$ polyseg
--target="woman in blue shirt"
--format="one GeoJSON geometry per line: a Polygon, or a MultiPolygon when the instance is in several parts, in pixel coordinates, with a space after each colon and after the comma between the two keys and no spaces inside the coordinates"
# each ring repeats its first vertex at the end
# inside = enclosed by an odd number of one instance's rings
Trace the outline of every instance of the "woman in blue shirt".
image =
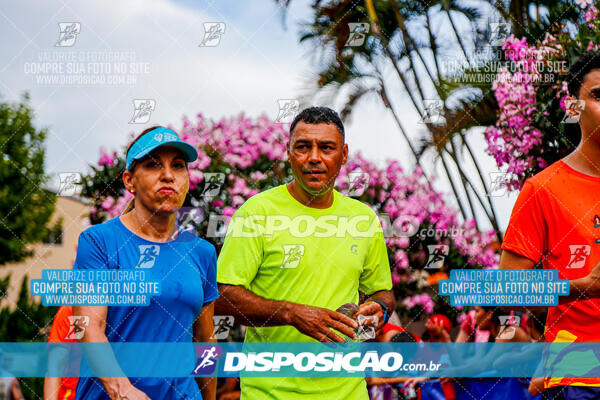
{"type": "MultiPolygon", "coordinates": [[[[175,131],[162,127],[153,127],[143,132],[127,149],[126,168],[122,176],[126,189],[135,196],[122,216],[88,228],[80,235],[74,269],[144,269],[146,280],[159,281],[161,286],[160,295],[152,296],[148,306],[75,306],[72,314],[90,316],[81,342],[209,342],[213,331],[214,300],[218,297],[216,278],[216,250],[211,244],[176,226],[176,213],[183,203],[189,188],[188,162],[194,161],[198,155],[194,147],[180,140],[175,131]]],[[[78,399],[215,399],[215,378],[198,378],[198,385],[191,376],[184,378],[131,378],[124,377],[80,378],[76,393],[78,399]]]]}

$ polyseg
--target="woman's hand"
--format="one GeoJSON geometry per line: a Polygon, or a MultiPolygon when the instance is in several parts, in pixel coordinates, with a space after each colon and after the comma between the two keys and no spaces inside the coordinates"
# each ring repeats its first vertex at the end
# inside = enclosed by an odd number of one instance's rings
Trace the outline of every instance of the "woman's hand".
{"type": "MultiPolygon", "coordinates": [[[[97,377],[102,384],[111,399],[116,400],[150,400],[147,395],[135,387],[122,371],[112,351],[100,352],[95,348],[86,347],[84,351],[87,362],[93,371],[109,371],[118,377],[97,377]]],[[[82,338],[77,340],[81,343],[109,343],[105,334],[106,322],[106,318],[108,311],[108,306],[73,306],[73,316],[89,316],[89,324],[84,330],[82,338]]]]}
{"type": "Polygon", "coordinates": [[[145,393],[138,389],[130,382],[128,378],[104,378],[106,379],[103,383],[106,390],[111,400],[151,400],[145,393]]]}

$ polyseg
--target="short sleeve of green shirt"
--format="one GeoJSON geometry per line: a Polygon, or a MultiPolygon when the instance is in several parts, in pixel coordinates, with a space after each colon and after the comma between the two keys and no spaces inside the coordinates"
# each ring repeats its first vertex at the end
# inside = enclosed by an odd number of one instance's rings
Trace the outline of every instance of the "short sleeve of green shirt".
{"type": "Polygon", "coordinates": [[[239,285],[249,289],[251,283],[255,277],[262,262],[263,246],[262,236],[258,235],[233,235],[236,223],[240,223],[251,214],[244,205],[234,215],[230,221],[224,243],[218,258],[217,267],[217,282],[222,284],[239,285]]]}
{"type": "MultiPolygon", "coordinates": [[[[359,289],[362,293],[369,295],[381,290],[391,290],[392,284],[388,253],[383,233],[380,222],[379,227],[372,238],[366,258],[363,270],[360,276],[359,289]]],[[[373,219],[378,217],[373,212],[373,219]]]]}

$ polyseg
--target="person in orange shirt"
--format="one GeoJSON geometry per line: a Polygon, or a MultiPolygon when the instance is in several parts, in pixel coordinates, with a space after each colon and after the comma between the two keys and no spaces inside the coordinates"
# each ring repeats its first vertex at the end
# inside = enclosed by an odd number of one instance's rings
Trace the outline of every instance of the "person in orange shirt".
{"type": "MultiPolygon", "coordinates": [[[[578,121],[581,131],[581,141],[573,152],[548,167],[525,182],[514,207],[502,246],[500,268],[529,269],[541,262],[544,269],[558,269],[559,279],[570,279],[570,295],[560,298],[558,306],[549,308],[546,324],[545,338],[547,342],[600,342],[600,52],[590,52],[585,54],[570,67],[567,80],[571,100],[583,100],[584,106],[578,121]]],[[[554,399],[600,399],[600,378],[552,377],[545,379],[546,395],[554,399]]]]}
{"type": "MultiPolygon", "coordinates": [[[[77,336],[85,327],[77,323],[82,320],[73,318],[71,306],[62,306],[58,310],[51,327],[48,342],[51,343],[73,343],[77,342],[77,336]]],[[[75,394],[78,381],[78,377],[46,377],[44,384],[44,400],[74,400],[75,394]]],[[[55,348],[51,351],[59,350],[55,348]]]]}

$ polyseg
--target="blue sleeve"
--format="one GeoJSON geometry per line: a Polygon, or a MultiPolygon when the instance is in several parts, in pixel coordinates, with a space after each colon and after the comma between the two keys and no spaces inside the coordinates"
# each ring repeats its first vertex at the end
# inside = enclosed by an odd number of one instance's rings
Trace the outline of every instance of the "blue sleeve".
{"type": "Polygon", "coordinates": [[[216,268],[217,260],[216,251],[214,246],[210,245],[209,255],[207,258],[207,268],[206,279],[204,283],[204,301],[203,306],[215,300],[219,297],[218,288],[216,278],[216,268]]]}
{"type": "Polygon", "coordinates": [[[92,269],[104,269],[108,268],[108,261],[107,252],[105,248],[104,243],[99,236],[86,230],[80,234],[78,242],[77,253],[73,269],[85,270],[92,269]]]}

